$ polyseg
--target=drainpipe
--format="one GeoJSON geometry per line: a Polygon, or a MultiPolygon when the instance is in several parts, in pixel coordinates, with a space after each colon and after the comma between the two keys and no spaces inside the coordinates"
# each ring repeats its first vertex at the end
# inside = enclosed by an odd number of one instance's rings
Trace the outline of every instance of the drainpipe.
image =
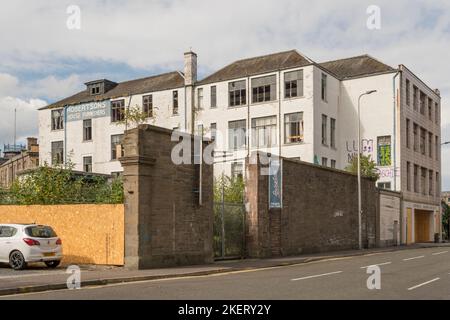
{"type": "MultiPolygon", "coordinates": [[[[394,180],[394,191],[397,191],[397,168],[396,164],[397,156],[397,152],[396,148],[397,144],[397,132],[396,134],[397,126],[397,101],[396,82],[396,78],[401,74],[400,67],[399,69],[393,78],[393,150],[394,150],[393,154],[394,170],[393,168],[394,180]]],[[[398,87],[401,87],[401,81],[400,82],[400,86],[398,87]]],[[[403,79],[400,76],[400,80],[403,79]]]]}
{"type": "Polygon", "coordinates": [[[279,147],[279,164],[281,164],[282,150],[282,143],[281,139],[282,133],[281,133],[282,128],[281,111],[281,72],[279,69],[278,74],[278,116],[279,118],[278,123],[279,147]]]}
{"type": "Polygon", "coordinates": [[[67,110],[68,106],[65,106],[64,109],[64,167],[67,168],[67,110]]]}

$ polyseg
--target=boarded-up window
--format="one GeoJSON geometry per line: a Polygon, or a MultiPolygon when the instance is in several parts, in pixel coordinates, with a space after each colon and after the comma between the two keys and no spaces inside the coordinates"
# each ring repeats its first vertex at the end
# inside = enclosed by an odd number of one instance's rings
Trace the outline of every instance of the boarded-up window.
{"type": "Polygon", "coordinates": [[[377,149],[378,155],[378,166],[390,166],[391,164],[391,136],[381,136],[383,137],[378,137],[377,149]]]}

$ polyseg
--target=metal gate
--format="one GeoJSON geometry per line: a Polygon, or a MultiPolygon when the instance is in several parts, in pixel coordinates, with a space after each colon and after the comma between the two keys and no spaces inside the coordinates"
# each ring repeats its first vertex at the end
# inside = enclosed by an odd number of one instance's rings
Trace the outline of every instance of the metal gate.
{"type": "Polygon", "coordinates": [[[214,202],[214,253],[216,259],[235,258],[240,258],[244,257],[245,239],[245,205],[239,203],[214,202]]]}

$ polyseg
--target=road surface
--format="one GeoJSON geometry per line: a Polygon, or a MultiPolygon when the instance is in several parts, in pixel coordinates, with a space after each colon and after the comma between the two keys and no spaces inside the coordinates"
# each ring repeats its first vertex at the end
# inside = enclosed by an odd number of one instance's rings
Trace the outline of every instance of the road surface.
{"type": "MultiPolygon", "coordinates": [[[[304,264],[255,270],[241,271],[215,275],[128,283],[98,287],[87,287],[76,290],[64,290],[2,297],[1,299],[126,299],[201,299],[205,300],[214,299],[331,299],[450,299],[450,248],[442,247],[399,251],[321,261],[304,264]],[[370,276],[367,272],[373,270],[373,265],[377,265],[381,272],[381,289],[368,289],[367,283],[370,276]]],[[[369,281],[373,288],[377,281],[369,281]]]]}

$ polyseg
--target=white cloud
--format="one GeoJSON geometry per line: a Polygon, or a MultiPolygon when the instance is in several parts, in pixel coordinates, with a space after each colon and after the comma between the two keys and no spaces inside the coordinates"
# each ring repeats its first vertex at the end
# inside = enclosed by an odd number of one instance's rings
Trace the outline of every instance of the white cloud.
{"type": "Polygon", "coordinates": [[[38,99],[23,100],[13,97],[0,97],[0,141],[2,148],[4,144],[14,144],[14,109],[17,109],[17,142],[24,142],[27,136],[32,136],[37,137],[38,130],[37,129],[38,125],[37,116],[37,109],[45,106],[48,102],[38,99]]]}
{"type": "Polygon", "coordinates": [[[51,99],[58,99],[72,95],[78,91],[82,85],[82,82],[79,75],[71,75],[65,78],[58,78],[52,75],[36,81],[30,89],[30,87],[25,90],[24,94],[27,92],[34,96],[43,96],[47,97],[51,99]]]}

